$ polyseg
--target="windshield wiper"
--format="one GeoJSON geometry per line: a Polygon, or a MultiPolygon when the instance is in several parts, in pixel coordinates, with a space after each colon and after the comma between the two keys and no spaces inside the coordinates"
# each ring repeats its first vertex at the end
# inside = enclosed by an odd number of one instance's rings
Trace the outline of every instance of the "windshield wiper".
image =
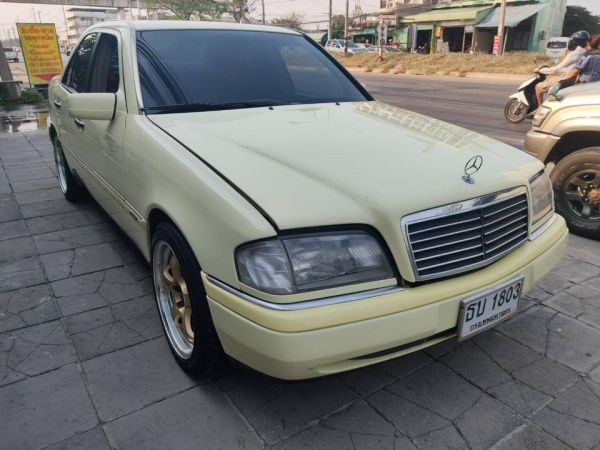
{"type": "Polygon", "coordinates": [[[270,99],[261,99],[257,100],[253,100],[240,102],[218,103],[195,103],[168,105],[154,106],[141,108],[143,112],[153,114],[175,113],[188,112],[196,112],[211,111],[226,110],[250,108],[276,106],[287,105],[291,103],[270,99]]]}

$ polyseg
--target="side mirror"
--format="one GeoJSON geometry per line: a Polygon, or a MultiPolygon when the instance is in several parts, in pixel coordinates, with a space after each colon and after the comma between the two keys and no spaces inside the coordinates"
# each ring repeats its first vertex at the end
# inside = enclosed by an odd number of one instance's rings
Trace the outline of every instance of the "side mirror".
{"type": "Polygon", "coordinates": [[[68,114],[73,118],[95,120],[112,120],[114,116],[116,105],[116,94],[110,93],[73,93],[66,96],[66,103],[68,114]]]}

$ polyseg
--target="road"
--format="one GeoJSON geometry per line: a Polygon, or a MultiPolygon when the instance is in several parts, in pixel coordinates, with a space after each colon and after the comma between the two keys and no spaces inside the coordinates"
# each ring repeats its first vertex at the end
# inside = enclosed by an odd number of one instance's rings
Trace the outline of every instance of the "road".
{"type": "Polygon", "coordinates": [[[472,130],[503,141],[518,148],[522,148],[524,136],[532,124],[529,120],[517,125],[508,123],[504,117],[504,107],[510,94],[512,94],[520,83],[514,80],[494,80],[402,75],[395,75],[364,73],[355,73],[356,78],[367,86],[368,91],[378,100],[443,120],[472,130]]]}

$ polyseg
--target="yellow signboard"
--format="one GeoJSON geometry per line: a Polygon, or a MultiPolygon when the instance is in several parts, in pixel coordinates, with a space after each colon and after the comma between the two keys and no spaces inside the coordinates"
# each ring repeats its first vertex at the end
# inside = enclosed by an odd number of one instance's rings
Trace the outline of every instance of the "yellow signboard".
{"type": "Polygon", "coordinates": [[[28,23],[18,23],[17,26],[24,58],[31,84],[47,84],[53,77],[62,72],[62,61],[59,49],[56,32],[54,24],[28,23]]]}

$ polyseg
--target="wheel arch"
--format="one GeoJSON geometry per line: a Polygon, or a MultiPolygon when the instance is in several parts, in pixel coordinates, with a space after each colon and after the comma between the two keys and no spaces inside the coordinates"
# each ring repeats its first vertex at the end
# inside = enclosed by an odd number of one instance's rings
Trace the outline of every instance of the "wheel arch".
{"type": "Polygon", "coordinates": [[[572,152],[589,147],[595,147],[594,142],[600,142],[600,131],[575,131],[566,134],[562,137],[549,153],[544,162],[546,163],[553,162],[557,162],[572,152]]]}
{"type": "Polygon", "coordinates": [[[50,123],[48,129],[49,137],[52,142],[53,142],[57,135],[57,133],[56,129],[52,123],[50,123]]]}
{"type": "Polygon", "coordinates": [[[147,216],[148,230],[148,241],[149,255],[151,250],[152,237],[155,233],[156,229],[160,223],[168,223],[172,225],[178,229],[183,234],[181,229],[171,217],[170,215],[161,208],[157,206],[152,207],[147,216]]]}

